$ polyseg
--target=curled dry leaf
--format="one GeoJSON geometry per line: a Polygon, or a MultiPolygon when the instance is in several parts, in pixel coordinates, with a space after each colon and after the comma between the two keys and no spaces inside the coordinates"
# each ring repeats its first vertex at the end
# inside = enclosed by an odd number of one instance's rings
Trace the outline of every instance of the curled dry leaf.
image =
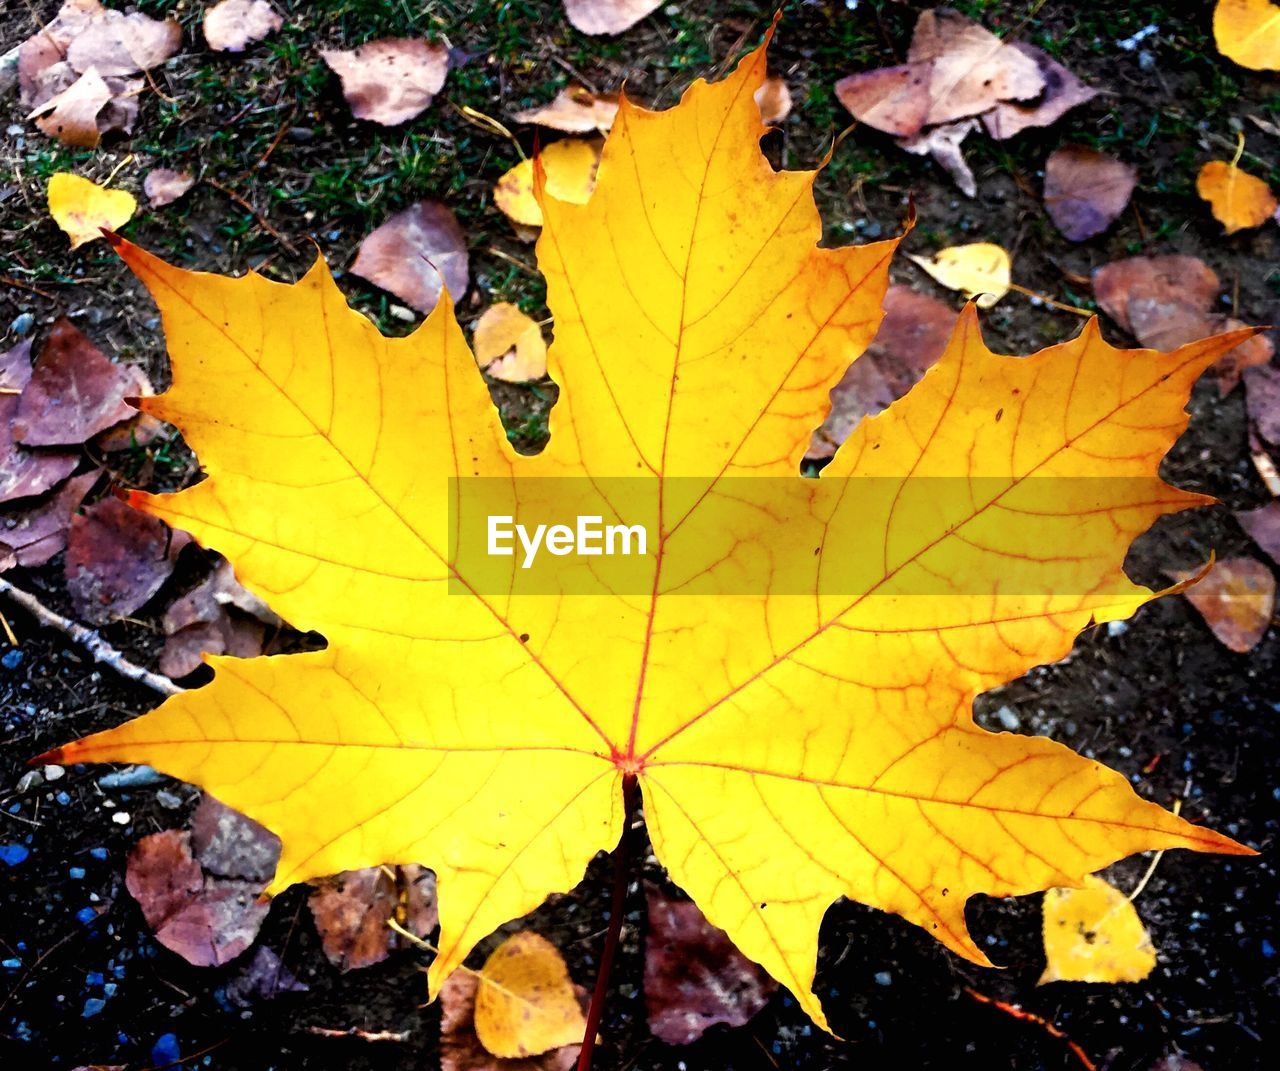
{"type": "Polygon", "coordinates": [[[195,182],[194,176],[187,170],[180,171],[164,168],[151,170],[144,179],[143,188],[151,207],[161,207],[174,202],[183,196],[191,189],[195,182]]]}
{"type": "Polygon", "coordinates": [[[1226,235],[1261,226],[1274,216],[1278,206],[1277,200],[1266,182],[1243,171],[1233,163],[1211,161],[1203,166],[1197,177],[1196,189],[1199,196],[1209,204],[1215,219],[1222,223],[1226,235]]]}
{"type": "Polygon", "coordinates": [[[393,917],[407,930],[420,938],[426,938],[438,925],[435,874],[417,864],[398,867],[381,866],[348,871],[318,881],[307,902],[327,959],[343,971],[362,968],[385,960],[391,949],[400,947],[400,939],[387,923],[393,917]]]}
{"type": "Polygon", "coordinates": [[[1273,501],[1260,508],[1249,511],[1237,511],[1234,515],[1238,523],[1258,547],[1264,551],[1276,564],[1280,565],[1280,501],[1273,501]]]}
{"type": "Polygon", "coordinates": [[[942,301],[895,283],[888,288],[883,303],[884,315],[876,335],[863,356],[853,362],[831,394],[831,410],[820,428],[815,432],[806,455],[807,460],[829,459],[863,418],[879,412],[905,393],[943,353],[957,321],[957,313],[942,301]]]}
{"type": "Polygon", "coordinates": [[[73,478],[21,509],[0,512],[0,571],[16,566],[33,567],[44,564],[65,548],[72,518],[100,474],[96,470],[73,478]]]}
{"type": "Polygon", "coordinates": [[[431,312],[446,286],[453,302],[460,301],[469,283],[469,262],[465,235],[453,212],[440,201],[423,200],[394,215],[363,240],[350,272],[395,295],[420,312],[431,312]]]}
{"type": "Polygon", "coordinates": [[[134,416],[138,411],[123,399],[145,393],[150,389],[141,372],[134,367],[113,363],[65,317],[56,321],[46,338],[40,356],[20,396],[11,427],[14,440],[28,446],[78,445],[97,433],[134,416]]]}
{"type": "Polygon", "coordinates": [[[1136,185],[1137,177],[1135,169],[1112,156],[1084,146],[1068,145],[1055,150],[1050,156],[1045,167],[1044,201],[1046,209],[1058,230],[1071,241],[1082,241],[1105,231],[1124,211],[1136,185]]]}
{"type": "Polygon", "coordinates": [[[205,872],[221,878],[237,879],[263,887],[270,881],[280,857],[281,843],[277,836],[255,821],[225,805],[206,793],[191,818],[190,843],[195,858],[205,872]]]}
{"type": "Polygon", "coordinates": [[[619,96],[616,92],[597,94],[580,85],[571,84],[558,92],[549,104],[515,113],[513,117],[517,122],[529,123],[569,133],[609,132],[617,113],[619,96]]]}
{"type": "Polygon", "coordinates": [[[189,832],[169,829],[140,839],[128,858],[125,885],[142,910],[145,918],[160,943],[195,966],[218,966],[233,960],[251,946],[268,912],[268,903],[260,899],[261,885],[207,875],[192,854],[189,832]]]}
{"type": "Polygon", "coordinates": [[[91,67],[68,87],[48,100],[29,116],[44,133],[68,145],[89,148],[97,147],[101,138],[98,117],[113,95],[105,81],[95,68],[91,67]]]}
{"type": "Polygon", "coordinates": [[[722,1023],[730,1027],[741,1026],[761,1010],[778,987],[765,971],[737,950],[724,931],[710,924],[695,903],[670,898],[651,884],[646,889],[648,928],[645,944],[644,990],[649,1028],[656,1037],[669,1044],[686,1045],[698,1040],[709,1027],[722,1023]]]}
{"type": "Polygon", "coordinates": [[[474,1028],[479,1041],[490,1054],[505,1059],[533,1057],[582,1041],[586,1024],[577,994],[562,955],[552,943],[532,931],[520,931],[505,939],[490,955],[481,970],[474,1010],[474,1028]]]}
{"type": "Polygon", "coordinates": [[[1028,128],[1049,126],[1073,108],[1089,101],[1097,95],[1097,90],[1085,85],[1070,71],[1039,48],[1022,42],[1013,42],[1010,46],[1036,62],[1044,83],[1044,89],[1039,97],[1030,102],[1003,101],[982,116],[982,120],[990,136],[996,140],[1006,140],[1028,128]]]}
{"type": "Polygon", "coordinates": [[[16,441],[14,423],[20,407],[20,396],[32,378],[31,340],[24,340],[0,356],[0,502],[42,494],[74,471],[80,455],[67,451],[31,449],[16,441]]]}
{"type": "MultiPolygon", "coordinates": [[[[1167,352],[1194,340],[1246,327],[1239,320],[1211,312],[1221,286],[1218,277],[1203,261],[1191,256],[1129,257],[1095,270],[1092,285],[1099,306],[1142,345],[1167,352]]],[[[1259,334],[1242,341],[1220,358],[1215,367],[1220,393],[1225,396],[1237,384],[1244,369],[1269,362],[1275,348],[1267,336],[1259,334]]]]}
{"type": "Polygon", "coordinates": [[[263,602],[240,585],[229,562],[223,559],[207,579],[190,592],[174,602],[165,613],[163,625],[167,638],[160,657],[160,670],[169,677],[183,677],[193,672],[203,663],[202,654],[253,657],[263,652],[266,636],[266,625],[279,628],[281,621],[263,602]],[[243,615],[232,612],[232,606],[243,611],[243,615]]]}
{"type": "Polygon", "coordinates": [[[56,224],[69,236],[73,250],[91,241],[101,238],[103,229],[116,230],[131,219],[137,207],[135,198],[126,191],[105,189],[89,180],[66,172],[58,172],[49,180],[47,197],[49,211],[56,224]]]}
{"type": "MultiPolygon", "coordinates": [[[[1215,562],[1205,577],[1182,593],[1202,616],[1218,640],[1227,648],[1238,653],[1245,653],[1253,649],[1262,638],[1271,622],[1275,606],[1275,579],[1269,567],[1251,558],[1233,557],[1215,562]]],[[[1196,576],[1195,571],[1170,573],[1180,583],[1196,576]]]]}
{"type": "Polygon", "coordinates": [[[422,39],[399,38],[371,41],[351,51],[321,50],[322,59],[341,79],[344,96],[355,117],[387,126],[395,126],[413,119],[427,108],[444,84],[449,66],[448,47],[422,39]]]}
{"type": "Polygon", "coordinates": [[[1280,448],[1280,369],[1268,364],[1247,369],[1242,376],[1246,389],[1246,404],[1251,427],[1262,440],[1273,448],[1280,448]]]}
{"type": "Polygon", "coordinates": [[[792,106],[792,98],[786,83],[781,77],[775,76],[766,79],[753,96],[760,109],[762,122],[773,125],[781,123],[789,116],[792,106]]]}
{"type": "Polygon", "coordinates": [[[167,525],[113,497],[107,497],[73,518],[67,547],[66,580],[73,605],[80,618],[99,625],[134,612],[150,600],[172,572],[178,551],[190,540],[184,533],[171,531],[167,525]]]}
{"type": "Polygon", "coordinates": [[[1009,292],[1011,280],[1011,261],[1008,253],[1001,246],[991,243],[975,243],[941,249],[931,258],[908,254],[909,258],[944,287],[962,292],[968,299],[975,299],[979,308],[990,308],[1009,292]]]}
{"type": "Polygon", "coordinates": [[[72,37],[67,47],[66,58],[76,69],[83,72],[94,66],[103,76],[124,76],[151,69],[173,56],[181,46],[181,28],[176,19],[158,21],[137,12],[126,14],[117,10],[98,7],[100,12],[72,37]]]}
{"type": "MultiPolygon", "coordinates": [[[[543,147],[537,159],[545,176],[545,192],[559,201],[585,205],[594,187],[600,156],[600,143],[579,139],[563,139],[543,147]]],[[[494,189],[494,203],[516,224],[526,227],[537,228],[542,226],[543,216],[535,194],[535,160],[528,159],[513,167],[500,178],[494,189]]]]}
{"type": "Polygon", "coordinates": [[[661,5],[662,0],[564,0],[565,11],[571,24],[581,32],[590,35],[615,35],[623,32],[650,14],[661,5]]]}
{"type": "Polygon", "coordinates": [[[950,174],[959,189],[968,197],[976,196],[976,181],[961,151],[960,145],[967,135],[978,128],[978,120],[970,118],[938,126],[910,138],[898,139],[897,144],[906,151],[916,155],[929,155],[950,174]]]}
{"type": "Polygon", "coordinates": [[[478,364],[490,377],[507,382],[527,382],[543,378],[547,369],[547,347],[539,325],[512,303],[500,302],[488,307],[476,322],[473,339],[473,350],[478,364]]]}
{"type": "Polygon", "coordinates": [[[941,8],[923,12],[916,25],[906,64],[852,75],[835,84],[836,97],[860,121],[897,137],[912,138],[924,128],[987,112],[1003,101],[1033,99],[1044,91],[1046,82],[1035,59],[1012,45],[1006,44],[979,24],[949,9],[941,8]]]}
{"type": "Polygon", "coordinates": [[[1157,959],[1154,945],[1132,902],[1115,887],[1095,876],[1089,876],[1081,888],[1052,888],[1045,893],[1043,908],[1043,938],[1047,964],[1038,984],[1062,981],[1105,983],[1137,982],[1146,978],[1154,968],[1157,959]]]}
{"type": "Polygon", "coordinates": [[[215,51],[241,52],[249,45],[264,39],[282,27],[283,20],[267,0],[222,0],[204,14],[203,33],[209,48],[215,51]]]}
{"type": "Polygon", "coordinates": [[[1280,7],[1269,0],[1218,0],[1213,17],[1213,27],[1216,45],[1222,54],[1241,66],[1256,70],[1280,70],[1280,7]]]}
{"type": "Polygon", "coordinates": [[[233,1007],[247,1009],[273,999],[285,992],[309,992],[309,986],[295,977],[285,966],[278,955],[264,944],[255,946],[247,964],[227,983],[224,990],[226,1001],[233,1007]]]}

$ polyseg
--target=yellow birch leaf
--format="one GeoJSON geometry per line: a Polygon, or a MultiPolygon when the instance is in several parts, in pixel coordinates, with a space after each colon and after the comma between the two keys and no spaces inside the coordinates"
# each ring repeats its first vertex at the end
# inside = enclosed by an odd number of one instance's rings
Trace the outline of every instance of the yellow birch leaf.
{"type": "MultiPolygon", "coordinates": [[[[559,200],[579,204],[586,202],[594,188],[600,156],[599,143],[580,139],[562,139],[543,148],[536,161],[544,169],[546,188],[549,195],[559,200]]],[[[543,216],[535,191],[535,159],[528,159],[513,167],[500,178],[494,189],[494,202],[517,225],[536,228],[543,226],[543,216]]]]}
{"type": "Polygon", "coordinates": [[[498,302],[486,309],[476,322],[473,337],[473,348],[477,363],[493,378],[512,383],[527,382],[544,378],[547,367],[547,347],[539,325],[512,303],[498,302]]]}
{"type": "Polygon", "coordinates": [[[583,1040],[586,1023],[577,994],[560,951],[546,939],[531,931],[521,931],[504,940],[492,953],[481,970],[474,1011],[474,1026],[478,1039],[488,1052],[500,1058],[513,1059],[535,1056],[583,1040]]]}
{"type": "Polygon", "coordinates": [[[117,230],[131,219],[137,207],[136,199],[126,191],[106,189],[85,178],[66,172],[57,172],[49,180],[47,195],[50,214],[59,227],[69,236],[73,250],[89,242],[102,237],[101,229],[117,230]]]}
{"type": "Polygon", "coordinates": [[[1116,888],[1096,876],[1089,876],[1081,888],[1052,888],[1045,893],[1043,908],[1043,937],[1047,964],[1038,984],[1060,981],[1115,983],[1142,981],[1155,967],[1157,956],[1152,941],[1132,902],[1116,888]]]}
{"type": "Polygon", "coordinates": [[[1009,292],[1011,280],[1011,261],[1008,253],[998,245],[990,243],[975,243],[942,249],[931,258],[908,254],[911,260],[943,286],[963,293],[967,298],[976,299],[979,307],[990,308],[1009,292]]]}
{"type": "Polygon", "coordinates": [[[1218,0],[1213,17],[1213,27],[1216,44],[1221,53],[1241,66],[1256,70],[1280,70],[1280,7],[1269,0],[1218,0]]]}
{"type": "Polygon", "coordinates": [[[1268,185],[1260,179],[1244,172],[1234,164],[1221,161],[1211,161],[1203,166],[1197,178],[1196,188],[1199,196],[1209,204],[1215,218],[1224,225],[1225,233],[1229,235],[1241,230],[1259,227],[1271,219],[1278,207],[1277,200],[1268,185]]]}
{"type": "MultiPolygon", "coordinates": [[[[1047,739],[985,732],[972,719],[974,696],[1066,654],[1085,626],[1128,617],[1156,595],[1123,574],[1129,543],[1161,516],[1208,500],[1163,484],[1156,468],[1188,420],[1184,405],[1197,376],[1249,332],[1227,333],[1165,353],[1109,347],[1091,320],[1078,338],[1020,360],[992,354],[967,308],[942,358],[905,398],[857,427],[816,481],[797,470],[836,384],[877,331],[894,242],[825,249],[810,172],[776,171],[759,150],[763,47],[719,83],[696,82],[674,109],[652,113],[622,100],[589,201],[570,204],[536,188],[545,222],[537,249],[556,329],[548,366],[560,389],[546,451],[522,458],[509,446],[446,297],[410,337],[389,340],[347,305],[322,262],[294,285],[181,271],[122,241],[118,249],[158,301],[173,365],[173,388],[144,407],[180,427],[208,475],[194,487],[134,503],[227,555],[244,585],[299,628],[324,634],[324,651],[249,659],[210,658],[215,679],[130,722],[57,750],[63,761],[140,761],[197,784],[283,837],[272,893],[312,877],[378,863],[419,862],[438,873],[441,949],[428,974],[432,994],[482,937],[577,883],[593,855],[618,845],[629,778],[637,780],[656,857],[709,918],[826,1025],[813,985],[821,921],[840,896],[900,914],[967,959],[987,964],[963,917],[966,899],[1071,885],[1127,854],[1163,847],[1248,854],[1249,849],[1139,798],[1124,777],[1047,739]],[[646,520],[651,549],[619,560],[640,582],[628,590],[530,592],[516,563],[452,541],[462,487],[481,484],[522,517],[567,482],[588,512],[646,520]]],[[[596,558],[547,557],[552,580],[595,576],[596,558]]]]}

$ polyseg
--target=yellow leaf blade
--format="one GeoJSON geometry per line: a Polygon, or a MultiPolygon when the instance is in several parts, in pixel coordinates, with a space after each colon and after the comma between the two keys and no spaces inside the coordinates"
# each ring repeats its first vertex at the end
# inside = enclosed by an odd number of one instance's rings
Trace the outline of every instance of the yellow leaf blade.
{"type": "Polygon", "coordinates": [[[1154,968],[1157,960],[1156,950],[1132,902],[1117,889],[1098,877],[1089,876],[1081,888],[1054,888],[1046,891],[1043,908],[1043,937],[1047,964],[1038,984],[1062,981],[1105,983],[1137,982],[1146,978],[1154,968]]]}
{"type": "Polygon", "coordinates": [[[58,172],[52,176],[48,184],[47,199],[50,214],[59,227],[69,236],[73,250],[89,242],[103,237],[102,229],[116,230],[131,219],[137,207],[136,199],[126,191],[106,189],[80,176],[65,172],[58,172]]]}

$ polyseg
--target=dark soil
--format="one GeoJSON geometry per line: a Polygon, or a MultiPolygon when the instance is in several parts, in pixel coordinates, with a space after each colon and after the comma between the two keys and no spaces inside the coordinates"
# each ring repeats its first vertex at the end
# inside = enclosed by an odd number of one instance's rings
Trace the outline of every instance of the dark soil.
{"type": "MultiPolygon", "coordinates": [[[[978,704],[984,724],[1051,736],[1127,774],[1141,793],[1261,850],[1253,860],[1168,853],[1137,904],[1161,954],[1155,973],[1140,985],[1035,984],[1042,968],[1038,897],[971,903],[970,926],[1005,971],[975,969],[902,920],[851,904],[836,904],[824,924],[819,983],[838,1041],[813,1028],[791,1000],[779,995],[751,1024],[676,1050],[648,1036],[640,984],[641,900],[634,895],[596,1064],[597,1069],[1080,1068],[1078,1057],[1042,1027],[975,999],[968,990],[1019,1005],[1055,1023],[1102,1068],[1147,1070],[1162,1055],[1184,1053],[1208,1071],[1262,1067],[1280,1015],[1280,934],[1275,843],[1280,812],[1280,636],[1274,628],[1250,655],[1227,652],[1182,598],[1152,604],[1125,626],[1089,630],[1064,663],[1039,669],[978,704]]],[[[549,95],[568,67],[605,88],[625,77],[638,98],[668,106],[692,77],[717,71],[763,28],[773,4],[679,1],[615,42],[571,32],[554,3],[398,5],[328,0],[280,5],[291,25],[278,41],[234,60],[200,51],[197,4],[141,3],[150,13],[176,8],[187,27],[188,51],[159,73],[160,88],[181,106],[148,95],[135,139],[91,153],[62,151],[29,129],[0,142],[0,328],[29,311],[39,329],[66,312],[108,352],[144,364],[163,382],[163,344],[153,306],[104,247],[71,256],[41,206],[47,175],[66,166],[102,179],[130,150],[140,157],[120,181],[136,189],[149,166],[195,165],[235,188],[299,249],[312,237],[335,265],[347,264],[360,237],[390,212],[423,195],[443,196],[458,212],[473,241],[473,295],[463,317],[499,297],[540,309],[541,285],[501,255],[532,263],[489,202],[490,185],[515,159],[509,144],[465,123],[451,106],[466,104],[497,117],[549,95]],[[472,60],[453,72],[443,97],[405,132],[372,131],[353,121],[311,52],[314,42],[348,42],[400,32],[443,32],[472,60]]],[[[343,975],[326,963],[299,887],[278,898],[261,938],[310,989],[241,1011],[227,1001],[223,987],[239,968],[194,969],[157,945],[123,886],[124,859],[139,836],[182,823],[196,790],[170,782],[127,791],[101,789],[102,767],[71,767],[59,781],[18,793],[27,758],[67,739],[116,724],[154,705],[158,697],[92,665],[82,650],[3,605],[20,646],[0,646],[0,845],[23,845],[30,856],[0,870],[0,1068],[70,1067],[85,1063],[216,1068],[433,1068],[439,1011],[425,1002],[424,958],[403,952],[380,966],[343,975]],[[315,1037],[308,1026],[409,1032],[406,1041],[380,1043],[315,1037]]],[[[939,171],[867,130],[846,139],[817,187],[833,243],[893,233],[912,195],[921,221],[906,247],[917,254],[962,241],[995,240],[1012,250],[1018,282],[1073,305],[1089,304],[1089,269],[1133,252],[1197,254],[1219,271],[1235,314],[1252,323],[1280,323],[1276,226],[1225,239],[1191,188],[1200,163],[1229,156],[1238,126],[1250,137],[1245,164],[1280,188],[1280,141],[1249,121],[1280,113],[1277,80],[1244,73],[1213,51],[1207,5],[1173,2],[1112,6],[1002,1],[962,5],[994,27],[1046,46],[1104,94],[1051,129],[970,148],[980,196],[965,200],[939,171]],[[1131,211],[1105,236],[1075,247],[1058,236],[1039,206],[1039,172],[1050,149],[1073,139],[1099,145],[1139,165],[1142,180],[1131,211]],[[1149,22],[1161,28],[1135,52],[1115,44],[1149,22]]],[[[846,123],[829,90],[836,77],[901,56],[919,4],[796,4],[783,23],[770,61],[797,94],[796,114],[766,146],[785,167],[811,163],[846,123]]],[[[1192,425],[1167,464],[1171,480],[1216,494],[1225,504],[1166,521],[1135,548],[1130,571],[1139,580],[1252,548],[1229,513],[1266,500],[1248,457],[1242,390],[1222,399],[1208,380],[1195,391],[1192,425]]],[[[190,267],[296,276],[311,254],[290,255],[251,215],[205,184],[169,210],[142,213],[126,234],[190,267]]],[[[576,981],[591,984],[605,925],[609,866],[599,858],[575,894],[552,900],[527,921],[564,949],[576,981]]],[[[991,344],[1022,353],[1073,335],[1080,321],[1012,294],[983,318],[991,344]]],[[[179,444],[108,459],[121,484],[171,487],[195,476],[179,444]]],[[[109,625],[105,635],[136,660],[154,666],[159,614],[185,582],[180,574],[137,620],[109,625]]],[[[516,442],[536,447],[554,389],[504,388],[498,397],[516,442]]],[[[56,1],[10,2],[0,10],[0,53],[56,11],[56,1]]],[[[10,578],[62,613],[70,613],[60,562],[10,578]]],[[[389,330],[405,330],[377,290],[347,278],[351,299],[389,330]]],[[[1148,866],[1137,857],[1108,875],[1129,890],[1148,866]]],[[[931,285],[904,259],[894,275],[920,289],[931,285]]],[[[7,123],[23,122],[10,98],[7,123]]]]}

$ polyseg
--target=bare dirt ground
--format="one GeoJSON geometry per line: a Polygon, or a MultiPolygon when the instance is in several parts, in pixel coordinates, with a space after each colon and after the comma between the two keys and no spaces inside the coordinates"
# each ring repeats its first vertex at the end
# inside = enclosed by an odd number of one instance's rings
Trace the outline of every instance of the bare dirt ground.
{"type": "MultiPolygon", "coordinates": [[[[135,189],[150,166],[189,166],[236,193],[254,212],[206,181],[170,209],[142,212],[125,234],[186,267],[297,278],[317,246],[337,269],[349,264],[359,239],[394,210],[427,195],[448,201],[471,239],[473,287],[462,318],[501,298],[546,315],[532,256],[491,204],[491,184],[516,158],[507,141],[466,121],[461,104],[499,118],[549,96],[570,74],[665,107],[693,77],[719,72],[764,30],[772,3],[673,3],[618,40],[578,35],[553,3],[400,4],[323,0],[280,4],[287,29],[242,57],[213,56],[199,46],[199,4],[139,3],[149,13],[176,12],[186,27],[187,50],[159,71],[133,139],[90,152],[62,150],[24,123],[10,94],[0,155],[0,349],[12,344],[25,314],[37,330],[66,313],[108,353],[142,364],[164,384],[164,345],[153,305],[104,245],[72,255],[43,208],[48,175],[67,168],[102,179],[125,160],[117,183],[135,189]],[[405,33],[446,34],[461,63],[431,110],[405,128],[386,132],[352,121],[314,46],[405,33]]],[[[1125,627],[1087,631],[1067,661],[1038,671],[979,702],[985,725],[1051,736],[1125,773],[1139,792],[1262,850],[1255,860],[1167,854],[1137,904],[1161,954],[1155,973],[1139,985],[1034,985],[1042,967],[1038,897],[971,903],[971,928],[1005,970],[988,972],[959,961],[910,924],[855,905],[836,904],[825,922],[818,982],[839,1041],[814,1029],[783,995],[747,1026],[677,1050],[648,1036],[640,985],[640,909],[635,901],[595,1064],[599,1069],[1080,1068],[1076,1055],[1041,1028],[978,1002],[967,990],[1016,1003],[1054,1022],[1104,1069],[1145,1071],[1160,1057],[1182,1052],[1209,1071],[1263,1067],[1280,1015],[1280,936],[1275,841],[1280,818],[1280,639],[1274,629],[1250,655],[1227,652],[1182,598],[1153,604],[1125,627]]],[[[157,1041],[170,1033],[185,1066],[245,1071],[262,1068],[428,1068],[435,1065],[438,1013],[426,1000],[421,958],[406,952],[379,966],[342,975],[323,959],[299,887],[278,898],[261,938],[310,989],[243,1011],[226,1001],[227,969],[195,969],[158,946],[123,886],[124,857],[140,835],[180,824],[195,790],[172,782],[124,792],[99,787],[102,768],[72,767],[61,780],[22,795],[15,790],[29,755],[147,710],[157,697],[94,666],[79,648],[4,606],[21,645],[0,648],[0,843],[27,846],[26,861],[0,869],[0,1067],[20,1069],[99,1063],[146,1069],[174,1059],[157,1041]],[[377,1044],[308,1035],[308,1026],[408,1031],[406,1041],[377,1044]]],[[[993,28],[1050,48],[1102,95],[1052,128],[969,149],[980,192],[968,201],[930,161],[908,156],[871,130],[844,139],[817,187],[832,244],[896,232],[910,194],[921,219],[906,248],[917,254],[964,241],[995,240],[1013,252],[1016,281],[1070,304],[1090,306],[1089,270],[1132,253],[1192,253],[1219,272],[1236,314],[1251,323],[1280,323],[1279,230],[1273,225],[1226,240],[1192,189],[1201,163],[1229,156],[1239,127],[1249,136],[1248,166],[1280,188],[1280,142],[1250,121],[1280,114],[1280,82],[1243,71],[1214,52],[1207,5],[1164,2],[1114,6],[998,1],[960,5],[993,28]],[[1105,236],[1074,246],[1044,216],[1038,193],[1046,154],[1068,140],[1102,146],[1140,168],[1132,207],[1105,236]],[[1150,23],[1160,28],[1132,52],[1116,44],[1150,23]]],[[[900,58],[920,4],[861,2],[790,5],[770,57],[796,97],[796,112],[765,144],[779,166],[810,166],[847,122],[830,89],[839,76],[900,58]]],[[[1195,391],[1192,425],[1166,466],[1170,480],[1218,496],[1224,504],[1165,522],[1132,553],[1134,578],[1159,585],[1163,571],[1250,549],[1230,512],[1266,501],[1248,457],[1242,391],[1222,398],[1207,380],[1195,391]]],[[[575,979],[590,984],[604,926],[608,866],[599,859],[575,894],[551,901],[528,921],[563,948],[575,979]]],[[[1075,334],[1080,319],[1012,295],[983,317],[989,343],[1006,352],[1028,352],[1075,334]]],[[[174,487],[196,474],[178,443],[105,459],[123,486],[174,487]]],[[[530,449],[542,440],[554,387],[502,388],[498,395],[513,440],[530,449]]],[[[150,613],[107,627],[106,636],[140,662],[155,664],[158,615],[185,581],[177,575],[150,613]]],[[[10,0],[0,7],[0,53],[54,14],[57,2],[10,0]]],[[[10,577],[58,611],[70,612],[57,562],[10,577]]],[[[405,331],[383,293],[345,276],[351,300],[389,331],[405,331]]],[[[1125,890],[1135,886],[1148,861],[1135,858],[1109,875],[1125,890]]],[[[901,259],[894,278],[954,301],[901,259]]]]}

